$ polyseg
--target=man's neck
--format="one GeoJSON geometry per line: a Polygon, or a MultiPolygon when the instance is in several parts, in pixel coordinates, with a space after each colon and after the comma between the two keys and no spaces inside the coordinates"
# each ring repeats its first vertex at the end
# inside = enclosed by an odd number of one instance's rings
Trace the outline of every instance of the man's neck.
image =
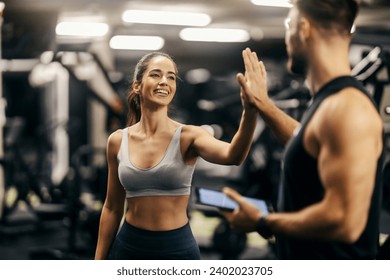
{"type": "Polygon", "coordinates": [[[335,39],[321,42],[312,48],[313,50],[310,57],[309,67],[306,81],[308,85],[312,95],[316,94],[326,83],[338,77],[343,76],[351,75],[351,70],[349,62],[349,43],[345,39],[337,38],[335,39]]]}

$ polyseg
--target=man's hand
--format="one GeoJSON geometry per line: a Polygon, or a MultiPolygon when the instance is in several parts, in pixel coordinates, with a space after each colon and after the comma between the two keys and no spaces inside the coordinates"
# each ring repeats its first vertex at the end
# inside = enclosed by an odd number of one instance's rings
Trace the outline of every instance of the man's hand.
{"type": "Polygon", "coordinates": [[[241,73],[237,73],[237,79],[241,87],[241,97],[244,107],[248,108],[250,106],[257,107],[256,102],[258,106],[263,101],[268,100],[267,78],[267,74],[263,62],[258,60],[257,54],[253,52],[247,47],[242,53],[243,58],[245,66],[245,75],[241,73]]]}
{"type": "Polygon", "coordinates": [[[238,203],[239,207],[232,212],[222,211],[222,213],[231,225],[233,228],[241,230],[247,232],[251,232],[256,230],[256,225],[258,221],[262,215],[262,213],[256,206],[249,202],[242,196],[237,192],[230,188],[226,187],[222,190],[227,196],[238,203]]]}

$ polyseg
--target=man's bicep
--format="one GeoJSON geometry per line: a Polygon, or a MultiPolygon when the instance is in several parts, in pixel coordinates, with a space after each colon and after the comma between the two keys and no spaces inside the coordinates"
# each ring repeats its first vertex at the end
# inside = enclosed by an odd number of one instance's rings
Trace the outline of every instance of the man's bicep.
{"type": "Polygon", "coordinates": [[[345,222],[358,225],[360,221],[362,222],[366,220],[370,203],[370,199],[373,192],[376,169],[376,155],[373,145],[373,136],[363,127],[350,127],[346,128],[342,122],[328,131],[321,141],[321,147],[318,160],[318,165],[320,177],[325,189],[325,194],[328,199],[328,202],[334,211],[339,211],[344,218],[345,222]]]}

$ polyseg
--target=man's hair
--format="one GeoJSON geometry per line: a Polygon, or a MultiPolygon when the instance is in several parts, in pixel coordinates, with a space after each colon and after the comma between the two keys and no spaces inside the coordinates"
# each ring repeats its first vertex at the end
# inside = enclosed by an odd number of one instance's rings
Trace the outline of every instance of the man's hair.
{"type": "Polygon", "coordinates": [[[353,0],[294,0],[293,2],[301,13],[306,16],[310,18],[314,23],[321,27],[325,29],[335,29],[342,33],[346,33],[347,35],[351,31],[353,24],[358,12],[358,4],[353,0]]]}

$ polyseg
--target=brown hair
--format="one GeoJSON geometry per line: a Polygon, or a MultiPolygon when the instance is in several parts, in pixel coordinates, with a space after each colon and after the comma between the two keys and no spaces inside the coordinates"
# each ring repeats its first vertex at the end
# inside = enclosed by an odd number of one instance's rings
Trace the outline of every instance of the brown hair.
{"type": "Polygon", "coordinates": [[[130,89],[128,95],[128,109],[127,122],[127,126],[131,126],[139,121],[141,117],[140,95],[133,89],[133,82],[137,82],[141,84],[143,76],[151,60],[156,57],[161,56],[165,57],[169,59],[173,62],[175,66],[176,74],[178,74],[178,72],[176,64],[171,56],[165,53],[161,52],[152,52],[143,56],[138,62],[135,67],[132,81],[130,83],[130,89]]]}
{"type": "Polygon", "coordinates": [[[307,0],[295,0],[291,2],[293,2],[297,7],[300,12],[307,16],[321,27],[328,29],[334,28],[343,34],[349,34],[352,28],[353,24],[358,12],[358,5],[356,1],[352,0],[323,0],[319,1],[307,0]]]}

